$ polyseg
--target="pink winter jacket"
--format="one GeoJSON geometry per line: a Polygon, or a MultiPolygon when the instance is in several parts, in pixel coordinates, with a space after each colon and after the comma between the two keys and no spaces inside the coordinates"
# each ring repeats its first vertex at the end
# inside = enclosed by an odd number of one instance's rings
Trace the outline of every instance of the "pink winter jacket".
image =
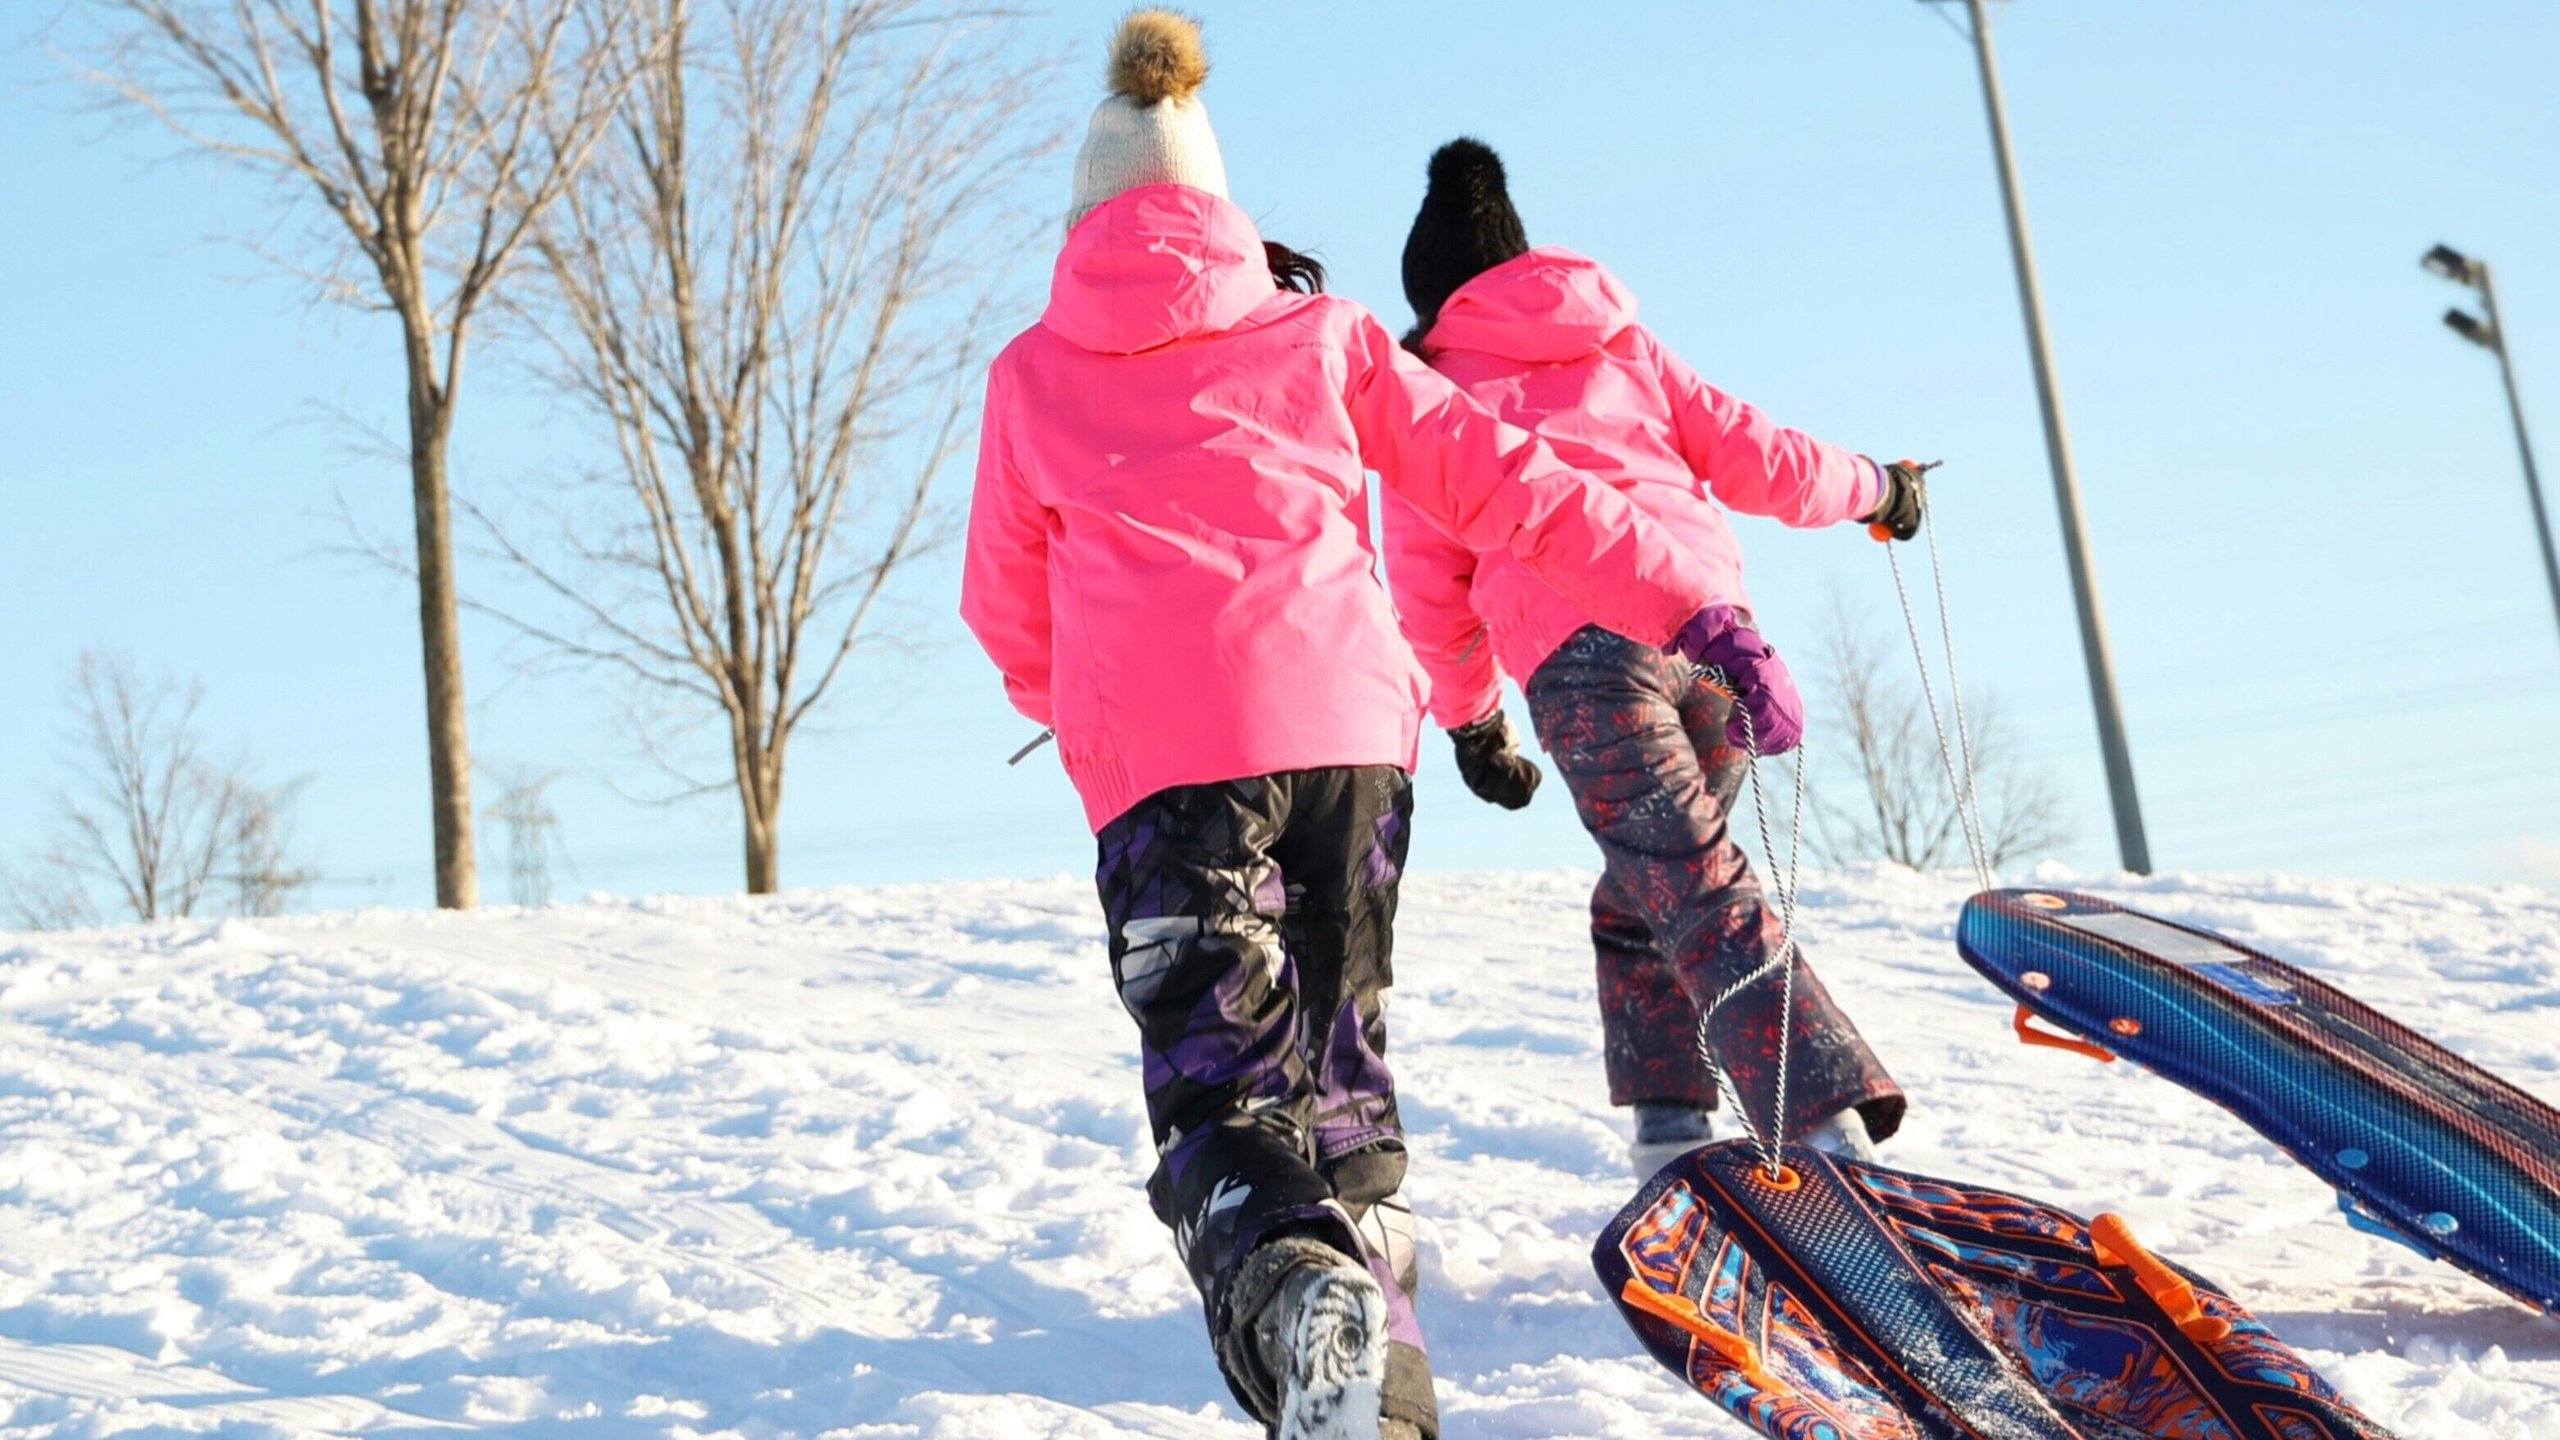
{"type": "Polygon", "coordinates": [[[1443,527],[1473,551],[1514,555],[1615,631],[1665,644],[1713,593],[1705,567],[1617,494],[1568,470],[1532,435],[1503,424],[1397,346],[1371,314],[1344,300],[1278,291],[1251,221],[1230,202],[1184,186],[1133,189],[1096,209],[1069,233],[1043,318],[1005,348],[990,370],[963,577],[961,614],[1001,671],[1014,706],[1057,732],[1062,759],[1097,831],[1146,796],[1167,787],[1319,766],[1413,765],[1426,687],[1377,575],[1363,470],[1375,470],[1417,518],[1443,527]]]}
{"type": "MultiPolygon", "coordinates": [[[[1874,462],[1771,422],[1761,411],[1706,384],[1635,320],[1634,297],[1597,262],[1552,246],[1531,251],[1477,275],[1445,302],[1423,345],[1430,364],[1511,424],[1535,430],[1565,463],[1613,486],[1663,525],[1707,568],[1719,600],[1748,610],[1739,546],[1719,505],[1809,528],[1871,512],[1881,498],[1882,477],[1874,462]]],[[[1451,538],[1389,494],[1382,507],[1390,582],[1409,637],[1433,680],[1432,717],[1451,728],[1482,718],[1499,705],[1503,672],[1523,681],[1576,630],[1601,618],[1497,548],[1451,538]]]]}

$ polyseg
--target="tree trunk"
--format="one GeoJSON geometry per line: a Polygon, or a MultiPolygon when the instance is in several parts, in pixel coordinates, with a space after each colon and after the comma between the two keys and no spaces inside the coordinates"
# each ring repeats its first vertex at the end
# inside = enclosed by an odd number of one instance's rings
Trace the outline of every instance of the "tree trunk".
{"type": "Polygon", "coordinates": [[[770,895],[778,890],[779,808],[781,793],[782,756],[779,747],[749,741],[740,747],[738,770],[747,894],[770,895]]]}
{"type": "Polygon", "coordinates": [[[768,896],[778,890],[778,829],[770,823],[760,823],[751,819],[744,825],[746,885],[747,894],[768,896]]]}
{"type": "Polygon", "coordinates": [[[451,402],[432,393],[432,380],[420,373],[413,357],[411,385],[411,452],[422,647],[426,694],[437,906],[465,910],[478,902],[469,748],[446,469],[451,402]]]}

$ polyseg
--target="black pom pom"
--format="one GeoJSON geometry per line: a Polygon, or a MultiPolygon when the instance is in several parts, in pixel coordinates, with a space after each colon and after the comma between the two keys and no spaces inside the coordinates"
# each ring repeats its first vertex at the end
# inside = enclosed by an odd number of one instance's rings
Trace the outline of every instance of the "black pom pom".
{"type": "Polygon", "coordinates": [[[1441,146],[1430,159],[1428,170],[1428,182],[1432,192],[1449,191],[1475,197],[1489,195],[1506,197],[1507,178],[1498,154],[1482,142],[1471,137],[1460,137],[1441,146]]]}

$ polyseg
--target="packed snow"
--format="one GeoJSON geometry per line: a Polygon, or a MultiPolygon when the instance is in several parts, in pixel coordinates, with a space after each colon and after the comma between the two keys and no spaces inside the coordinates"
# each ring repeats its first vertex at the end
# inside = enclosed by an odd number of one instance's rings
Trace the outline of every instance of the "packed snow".
{"type": "MultiPolygon", "coordinates": [[[[735,898],[610,901],[463,916],[392,911],[0,937],[0,1436],[420,1434],[452,1430],[525,1435],[1252,1440],[1211,1369],[1190,1290],[1138,1187],[1149,1160],[1130,1029],[1111,994],[1089,887],[1065,878],[735,898]]],[[[1952,953],[1960,882],[1882,871],[1807,878],[1803,930],[1825,976],[1914,1094],[1911,1122],[1885,1156],[1904,1167],[2124,1212],[2151,1244],[2235,1289],[2375,1418],[2406,1437],[2560,1440],[2560,1327],[2453,1270],[2347,1228],[2320,1183],[2212,1106],[2150,1075],[2015,1045],[1995,996],[1952,953]]],[[[1584,923],[1587,875],[1418,876],[1407,885],[1393,1026],[1425,1256],[1425,1306],[1450,1437],[1735,1437],[1744,1433],[1640,1355],[1589,1273],[1590,1238],[1630,1192],[1623,1117],[1605,1105],[1584,923]]],[[[2534,890],[2197,877],[2085,878],[2042,876],[2215,928],[2328,976],[2547,1099],[2560,1100],[2560,896],[2534,890]]]]}

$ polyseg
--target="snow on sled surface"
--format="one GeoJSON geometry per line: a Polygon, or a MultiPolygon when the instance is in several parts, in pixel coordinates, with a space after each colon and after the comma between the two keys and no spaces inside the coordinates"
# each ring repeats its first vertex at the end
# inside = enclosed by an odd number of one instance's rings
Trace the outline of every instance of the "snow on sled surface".
{"type": "Polygon", "coordinates": [[[1667,1165],[1620,1213],[1593,1248],[1594,1269],[1656,1360],[1770,1440],[2390,1440],[2225,1291],[2152,1255],[2112,1218],[2092,1223],[2026,1198],[1787,1147],[1771,1165],[1748,1142],[1723,1141],[1667,1165]]]}
{"type": "MultiPolygon", "coordinates": [[[[1189,1287],[1138,1187],[1150,1159],[1130,1028],[1111,993],[1089,880],[1060,879],[609,902],[457,915],[383,911],[0,938],[0,1440],[205,1433],[246,1438],[481,1433],[546,1440],[838,1435],[843,1440],[1255,1440],[1211,1370],[1189,1287]]],[[[1855,871],[1807,876],[1805,929],[1816,963],[1915,1098],[1890,1164],[2129,1218],[2142,1240],[2232,1287],[2358,1408],[2406,1440],[2560,1440],[2560,1326],[2406,1249],[2342,1228],[2326,1186],[2206,1100],[2140,1071],[2016,1047],[1997,991],[1954,955],[1959,879],[1855,871]]],[[[1392,1051],[1412,1135],[1429,1331],[1451,1440],[1744,1440],[1748,1431],[1660,1373],[1590,1276],[1591,1241],[1631,1195],[1624,1116],[1606,1107],[1588,935],[1587,873],[1414,876],[1400,916],[1392,1051]]],[[[2176,876],[2125,882],[2040,875],[2234,936],[2403,1015],[2548,1103],[2560,1094],[2560,896],[2536,890],[2176,876]]]]}
{"type": "Polygon", "coordinates": [[[2560,1113],[2317,977],[2207,932],[2166,922],[2091,896],[2047,889],[1988,892],[1968,901],[1959,929],[1961,953],[2028,1010],[2227,1107],[2341,1192],[2353,1216],[2547,1311],[2560,1306],[2560,1113]]]}

